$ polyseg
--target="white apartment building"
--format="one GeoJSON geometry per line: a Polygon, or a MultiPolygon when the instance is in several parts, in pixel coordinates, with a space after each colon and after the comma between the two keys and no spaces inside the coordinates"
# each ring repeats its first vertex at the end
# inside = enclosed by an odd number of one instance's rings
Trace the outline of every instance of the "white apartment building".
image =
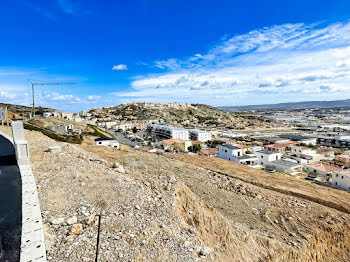
{"type": "Polygon", "coordinates": [[[259,164],[265,166],[273,164],[270,162],[274,161],[282,159],[281,158],[281,153],[276,152],[268,150],[262,150],[254,153],[259,159],[259,164]]]}
{"type": "Polygon", "coordinates": [[[306,147],[299,146],[297,147],[293,147],[291,150],[291,152],[286,152],[285,155],[297,161],[298,163],[303,164],[307,164],[316,163],[320,161],[323,157],[321,154],[317,154],[316,151],[310,148],[306,147]]]}
{"type": "Polygon", "coordinates": [[[344,170],[336,172],[332,175],[332,186],[339,189],[345,190],[350,192],[350,170],[344,170]]]}
{"type": "Polygon", "coordinates": [[[197,130],[190,130],[190,136],[191,140],[195,140],[203,142],[206,142],[212,139],[212,135],[211,133],[207,131],[197,130]]]}
{"type": "Polygon", "coordinates": [[[178,138],[184,140],[190,140],[189,130],[181,128],[167,126],[163,125],[153,124],[148,124],[147,127],[147,132],[154,134],[158,136],[163,137],[169,139],[174,138],[178,138]]]}
{"type": "Polygon", "coordinates": [[[236,159],[234,158],[239,157],[243,155],[243,150],[240,148],[230,145],[220,145],[218,149],[218,152],[217,157],[222,159],[238,162],[234,160],[236,159]]]}

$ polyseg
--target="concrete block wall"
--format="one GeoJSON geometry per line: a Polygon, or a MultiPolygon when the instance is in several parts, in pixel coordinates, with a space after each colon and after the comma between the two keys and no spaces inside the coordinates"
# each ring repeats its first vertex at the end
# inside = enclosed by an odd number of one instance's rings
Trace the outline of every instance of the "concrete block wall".
{"type": "Polygon", "coordinates": [[[43,225],[36,184],[35,179],[30,166],[30,157],[28,144],[24,136],[24,132],[23,123],[20,121],[13,121],[12,123],[13,143],[15,148],[17,160],[21,175],[22,185],[22,228],[21,249],[20,262],[46,262],[46,252],[44,238],[43,225]]]}

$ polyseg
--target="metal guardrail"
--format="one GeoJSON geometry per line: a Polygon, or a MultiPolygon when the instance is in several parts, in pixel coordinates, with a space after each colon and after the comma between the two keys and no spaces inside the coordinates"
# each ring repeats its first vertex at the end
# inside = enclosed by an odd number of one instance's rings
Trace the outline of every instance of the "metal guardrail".
{"type": "Polygon", "coordinates": [[[23,123],[20,121],[12,122],[12,128],[13,138],[0,132],[0,134],[11,142],[14,146],[16,153],[17,163],[20,171],[22,184],[22,228],[21,245],[20,262],[46,262],[46,251],[45,247],[43,225],[36,184],[35,179],[30,166],[29,150],[27,141],[25,140],[24,135],[23,123]]]}

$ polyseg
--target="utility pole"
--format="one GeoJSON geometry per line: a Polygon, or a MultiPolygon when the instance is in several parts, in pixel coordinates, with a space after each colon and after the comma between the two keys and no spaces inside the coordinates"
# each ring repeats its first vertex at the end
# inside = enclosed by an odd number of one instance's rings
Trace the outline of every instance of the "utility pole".
{"type": "Polygon", "coordinates": [[[34,82],[30,81],[32,89],[32,104],[31,116],[33,120],[35,117],[35,86],[45,86],[62,85],[66,85],[75,84],[77,83],[73,83],[55,82],[34,82]]]}

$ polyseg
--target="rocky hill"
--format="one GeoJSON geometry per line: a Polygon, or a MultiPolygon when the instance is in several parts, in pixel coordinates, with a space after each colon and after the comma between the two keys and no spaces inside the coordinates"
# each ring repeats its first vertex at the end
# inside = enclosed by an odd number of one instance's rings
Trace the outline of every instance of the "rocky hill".
{"type": "MultiPolygon", "coordinates": [[[[0,107],[7,107],[10,114],[10,118],[14,120],[20,119],[23,118],[28,118],[31,112],[31,107],[20,105],[11,104],[5,103],[0,103],[0,107]]],[[[35,110],[37,115],[41,115],[44,113],[42,112],[47,112],[54,111],[54,109],[47,108],[41,107],[36,107],[35,110]]]]}
{"type": "Polygon", "coordinates": [[[91,110],[88,112],[102,118],[108,115],[114,115],[120,120],[162,120],[168,123],[178,123],[183,125],[196,124],[205,124],[209,125],[214,124],[223,124],[234,120],[234,116],[232,113],[223,111],[209,105],[197,104],[164,103],[157,104],[140,102],[141,103],[135,103],[123,104],[113,107],[96,108],[91,110]]]}

